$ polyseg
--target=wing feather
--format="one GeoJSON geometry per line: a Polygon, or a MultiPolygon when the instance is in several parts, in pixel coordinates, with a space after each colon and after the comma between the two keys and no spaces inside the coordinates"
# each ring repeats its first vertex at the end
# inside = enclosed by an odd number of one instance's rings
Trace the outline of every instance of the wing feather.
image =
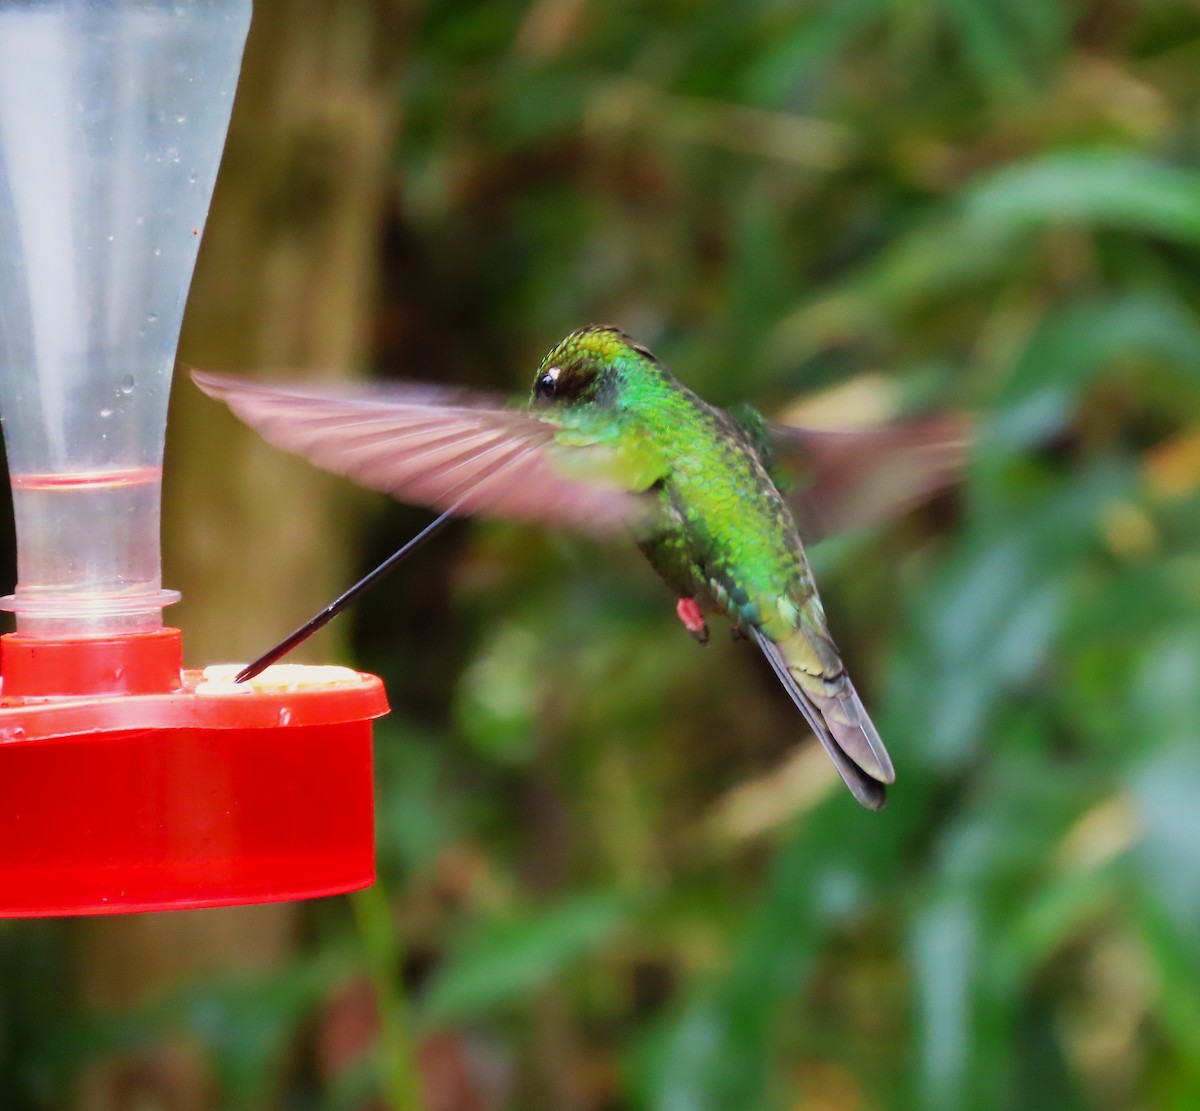
{"type": "Polygon", "coordinates": [[[637,523],[650,511],[648,501],[593,466],[585,479],[574,466],[567,475],[560,465],[568,453],[606,451],[600,442],[569,448],[556,440],[560,426],[552,409],[543,414],[505,408],[491,399],[420,387],[338,393],[309,387],[269,385],[193,370],[192,377],[205,393],[222,402],[273,446],[301,455],[315,465],[402,500],[464,515],[477,514],[550,522],[607,536],[637,523]]]}
{"type": "Polygon", "coordinates": [[[774,423],[766,426],[772,451],[794,482],[788,494],[802,537],[809,543],[852,529],[880,523],[936,495],[957,481],[966,464],[970,443],[970,425],[962,414],[938,414],[856,429],[821,429],[774,423]]]}

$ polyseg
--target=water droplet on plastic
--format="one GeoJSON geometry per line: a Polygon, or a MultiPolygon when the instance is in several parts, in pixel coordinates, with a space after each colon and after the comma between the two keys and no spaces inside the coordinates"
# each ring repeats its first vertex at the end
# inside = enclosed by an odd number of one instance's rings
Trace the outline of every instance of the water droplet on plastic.
{"type": "Polygon", "coordinates": [[[115,240],[115,236],[113,234],[108,234],[107,239],[109,242],[113,242],[115,240]]]}
{"type": "Polygon", "coordinates": [[[292,714],[291,710],[285,707],[280,709],[278,713],[278,724],[281,726],[286,726],[290,724],[292,719],[292,714]]]}
{"type": "Polygon", "coordinates": [[[198,179],[198,172],[194,169],[189,172],[188,180],[190,184],[195,184],[198,179]]]}
{"type": "Polygon", "coordinates": [[[187,119],[186,115],[180,114],[181,115],[176,115],[175,120],[176,123],[181,124],[185,123],[187,119]]]}
{"type": "Polygon", "coordinates": [[[106,419],[112,416],[113,412],[112,408],[105,407],[100,410],[99,415],[102,419],[106,419]]]}
{"type": "Polygon", "coordinates": [[[135,386],[135,377],[131,374],[126,374],[120,381],[119,389],[121,394],[128,396],[133,394],[135,386]]]}
{"type": "Polygon", "coordinates": [[[153,313],[149,313],[146,318],[146,323],[152,325],[158,322],[158,318],[157,314],[153,313]]]}

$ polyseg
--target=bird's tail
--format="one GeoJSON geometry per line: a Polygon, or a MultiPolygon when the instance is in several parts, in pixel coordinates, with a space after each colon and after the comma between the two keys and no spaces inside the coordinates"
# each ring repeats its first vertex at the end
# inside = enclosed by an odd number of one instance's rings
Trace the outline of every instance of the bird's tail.
{"type": "Polygon", "coordinates": [[[877,810],[886,804],[886,785],[894,782],[895,774],[891,759],[848,676],[843,671],[832,678],[811,675],[789,662],[782,647],[756,628],[752,634],[783,685],[827,752],[841,776],[857,800],[868,809],[877,810]]]}

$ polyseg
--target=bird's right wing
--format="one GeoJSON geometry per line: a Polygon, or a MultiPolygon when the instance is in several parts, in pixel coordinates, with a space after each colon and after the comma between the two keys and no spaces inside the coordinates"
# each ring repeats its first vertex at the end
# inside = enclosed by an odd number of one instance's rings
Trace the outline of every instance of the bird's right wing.
{"type": "Polygon", "coordinates": [[[300,455],[318,466],[401,500],[463,515],[480,514],[563,525],[603,536],[638,527],[652,514],[654,502],[642,493],[655,481],[654,462],[622,455],[617,437],[606,434],[603,424],[551,407],[534,412],[508,408],[488,397],[417,386],[338,391],[301,385],[277,386],[193,370],[192,378],[206,394],[221,401],[272,445],[300,455]]]}

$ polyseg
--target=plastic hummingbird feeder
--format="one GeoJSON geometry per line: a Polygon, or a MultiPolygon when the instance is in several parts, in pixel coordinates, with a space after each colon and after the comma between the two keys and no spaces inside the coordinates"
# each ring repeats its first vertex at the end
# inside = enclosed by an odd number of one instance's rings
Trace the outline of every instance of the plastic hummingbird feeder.
{"type": "Polygon", "coordinates": [[[294,899],[345,892],[368,885],[374,878],[370,721],[387,710],[381,681],[345,668],[271,667],[254,683],[232,684],[233,665],[183,670],[181,632],[162,625],[162,608],[178,595],[161,587],[159,524],[167,399],[183,310],[228,123],[250,12],[250,0],[0,0],[0,408],[16,517],[18,584],[1,605],[16,614],[16,632],[0,638],[0,917],[108,913],[294,899]]]}

